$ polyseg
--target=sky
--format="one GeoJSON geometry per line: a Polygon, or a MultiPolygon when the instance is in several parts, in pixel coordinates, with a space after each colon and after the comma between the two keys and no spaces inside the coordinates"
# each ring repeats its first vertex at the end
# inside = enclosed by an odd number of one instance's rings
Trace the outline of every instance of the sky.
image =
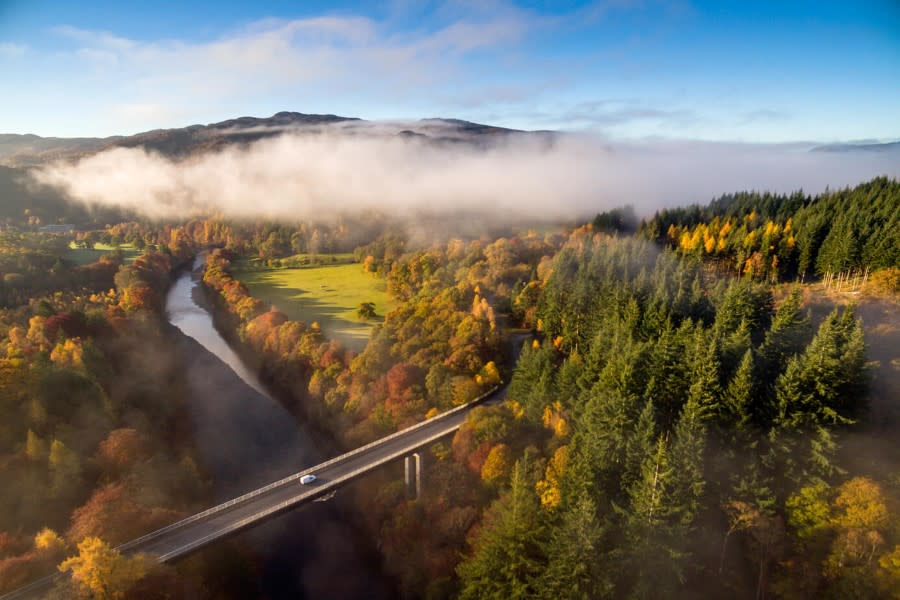
{"type": "Polygon", "coordinates": [[[0,133],[33,133],[45,136],[103,136],[214,122],[243,115],[266,116],[284,110],[379,119],[452,117],[516,128],[589,132],[613,140],[697,140],[752,143],[823,142],[900,139],[900,4],[897,0],[819,1],[608,0],[599,2],[415,1],[369,2],[156,0],[152,2],[37,0],[0,0],[0,133]]]}

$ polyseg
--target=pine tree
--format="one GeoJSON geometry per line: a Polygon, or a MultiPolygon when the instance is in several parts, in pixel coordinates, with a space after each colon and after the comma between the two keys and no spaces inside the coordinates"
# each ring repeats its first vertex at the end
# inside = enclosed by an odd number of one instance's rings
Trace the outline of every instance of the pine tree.
{"type": "Polygon", "coordinates": [[[719,422],[723,432],[730,432],[733,438],[736,433],[745,431],[754,422],[761,424],[771,417],[769,407],[754,405],[754,366],[752,350],[748,349],[742,359],[737,371],[725,390],[723,397],[722,409],[719,422]]]}
{"type": "Polygon", "coordinates": [[[655,449],[642,461],[640,478],[629,488],[629,505],[623,512],[624,527],[627,540],[628,570],[627,574],[632,579],[626,582],[634,598],[672,597],[682,578],[682,562],[684,555],[678,550],[675,538],[676,530],[671,524],[679,518],[671,502],[673,475],[668,445],[663,436],[657,439],[655,449]]]}
{"type": "MultiPolygon", "coordinates": [[[[627,458],[629,433],[635,418],[636,403],[634,398],[596,388],[591,392],[583,413],[576,424],[573,440],[576,459],[588,466],[590,475],[587,482],[590,490],[597,486],[604,490],[618,490],[623,471],[627,468],[627,458]]],[[[652,406],[649,417],[652,419],[652,406]]]]}
{"type": "Polygon", "coordinates": [[[551,401],[556,399],[553,390],[553,349],[547,344],[538,348],[534,348],[526,343],[518,361],[509,386],[508,396],[509,400],[517,402],[524,408],[526,418],[533,423],[540,423],[544,408],[551,401]]]}
{"type": "Polygon", "coordinates": [[[673,471],[670,498],[673,505],[673,510],[683,534],[689,533],[700,506],[705,487],[704,456],[706,441],[706,429],[703,423],[703,412],[697,399],[693,398],[686,403],[674,432],[674,440],[671,447],[671,463],[673,471]]]}
{"type": "Polygon", "coordinates": [[[824,321],[810,344],[802,354],[791,358],[785,371],[776,381],[776,396],[778,404],[777,426],[798,429],[807,429],[818,424],[832,424],[847,423],[858,409],[866,381],[865,364],[865,348],[861,326],[854,317],[852,308],[847,308],[842,316],[836,308],[824,321]]]}
{"type": "Polygon", "coordinates": [[[537,581],[537,596],[543,598],[576,599],[590,600],[598,598],[611,597],[613,589],[610,574],[606,572],[602,547],[603,528],[597,518],[596,505],[587,494],[583,494],[561,515],[561,521],[553,529],[547,551],[548,565],[537,581]]]}
{"type": "Polygon", "coordinates": [[[473,553],[456,568],[462,584],[460,599],[492,598],[505,600],[533,597],[536,580],[545,569],[546,559],[543,549],[544,529],[536,495],[529,475],[527,462],[523,459],[516,463],[512,473],[510,489],[490,507],[480,533],[474,543],[473,553]]]}
{"type": "Polygon", "coordinates": [[[565,359],[556,374],[555,381],[555,387],[558,400],[566,407],[574,410],[576,415],[582,407],[583,396],[578,385],[578,379],[584,368],[584,361],[576,348],[566,359],[565,359]]]}
{"type": "Polygon", "coordinates": [[[694,402],[699,419],[704,420],[714,417],[722,412],[718,353],[716,340],[706,335],[703,329],[698,328],[694,337],[694,344],[690,355],[691,382],[688,397],[688,402],[694,402]]]}
{"type": "Polygon", "coordinates": [[[830,272],[837,273],[856,266],[858,262],[858,247],[857,240],[853,225],[848,217],[842,215],[834,224],[825,238],[820,249],[816,263],[816,270],[820,275],[830,272]]]}
{"type": "Polygon", "coordinates": [[[655,418],[655,408],[652,402],[647,401],[644,406],[633,429],[627,437],[625,448],[623,471],[621,477],[621,489],[629,489],[641,476],[641,470],[646,457],[652,453],[657,437],[657,426],[655,418]]]}

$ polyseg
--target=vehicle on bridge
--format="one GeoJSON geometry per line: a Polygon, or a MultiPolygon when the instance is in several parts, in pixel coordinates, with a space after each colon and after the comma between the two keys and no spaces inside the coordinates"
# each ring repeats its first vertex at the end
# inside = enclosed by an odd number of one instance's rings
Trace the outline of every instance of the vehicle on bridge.
{"type": "Polygon", "coordinates": [[[300,482],[302,485],[306,485],[312,483],[317,479],[315,475],[310,474],[306,474],[308,475],[305,475],[300,478],[300,482]]]}

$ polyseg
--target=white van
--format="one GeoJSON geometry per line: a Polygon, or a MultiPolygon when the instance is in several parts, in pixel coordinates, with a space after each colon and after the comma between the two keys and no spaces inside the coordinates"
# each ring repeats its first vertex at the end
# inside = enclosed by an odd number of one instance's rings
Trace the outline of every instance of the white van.
{"type": "Polygon", "coordinates": [[[302,485],[306,485],[311,483],[315,481],[316,480],[316,476],[311,474],[306,474],[308,475],[305,475],[300,478],[300,482],[302,485]]]}

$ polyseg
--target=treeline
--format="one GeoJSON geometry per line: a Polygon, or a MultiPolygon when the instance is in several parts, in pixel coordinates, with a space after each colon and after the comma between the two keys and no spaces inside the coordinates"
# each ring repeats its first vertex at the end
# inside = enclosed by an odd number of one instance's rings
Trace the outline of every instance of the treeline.
{"type": "Polygon", "coordinates": [[[659,211],[654,217],[641,225],[640,231],[646,237],[666,244],[682,255],[702,257],[719,264],[724,271],[748,275],[759,280],[783,281],[851,271],[897,269],[900,261],[900,182],[886,177],[880,177],[852,188],[828,192],[812,197],[799,192],[788,195],[752,192],[725,195],[703,207],[696,205],[659,211]]]}
{"type": "Polygon", "coordinates": [[[12,230],[0,231],[0,307],[10,308],[27,304],[34,298],[62,291],[83,294],[109,290],[113,285],[113,278],[122,263],[121,257],[112,253],[94,264],[81,267],[66,259],[69,240],[64,236],[49,235],[12,230]]]}
{"type": "Polygon", "coordinates": [[[577,232],[535,284],[540,292],[520,299],[532,306],[541,340],[525,346],[511,381],[503,421],[515,423],[493,439],[490,454],[503,453],[504,475],[491,481],[501,492],[469,534],[470,552],[458,568],[460,597],[616,598],[621,597],[890,597],[900,589],[900,531],[897,527],[900,496],[894,482],[853,475],[838,464],[835,451],[843,432],[864,412],[867,377],[862,329],[851,308],[835,311],[814,329],[797,289],[777,305],[769,288],[746,279],[709,280],[701,266],[642,240],[593,236],[587,227],[577,232]]]}
{"type": "Polygon", "coordinates": [[[45,297],[33,297],[28,305],[0,310],[0,435],[0,581],[0,593],[11,591],[33,579],[64,569],[74,576],[53,592],[60,597],[121,597],[127,590],[131,597],[154,598],[172,597],[187,587],[202,588],[206,567],[196,561],[190,574],[180,574],[141,558],[126,558],[111,550],[114,546],[172,522],[210,504],[206,479],[197,465],[184,406],[187,390],[180,359],[163,327],[163,302],[175,256],[149,252],[115,273],[116,289],[93,293],[59,290],[45,297]]]}
{"type": "Polygon", "coordinates": [[[155,223],[148,221],[130,221],[108,226],[102,230],[79,232],[75,242],[89,246],[98,242],[115,245],[126,243],[141,248],[152,245],[163,251],[170,250],[177,255],[183,246],[210,247],[222,247],[241,256],[268,259],[286,258],[298,254],[324,254],[340,252],[351,252],[358,246],[372,241],[386,229],[385,219],[378,214],[357,218],[346,217],[335,222],[319,223],[308,221],[287,222],[234,220],[214,217],[179,223],[155,223]]]}

